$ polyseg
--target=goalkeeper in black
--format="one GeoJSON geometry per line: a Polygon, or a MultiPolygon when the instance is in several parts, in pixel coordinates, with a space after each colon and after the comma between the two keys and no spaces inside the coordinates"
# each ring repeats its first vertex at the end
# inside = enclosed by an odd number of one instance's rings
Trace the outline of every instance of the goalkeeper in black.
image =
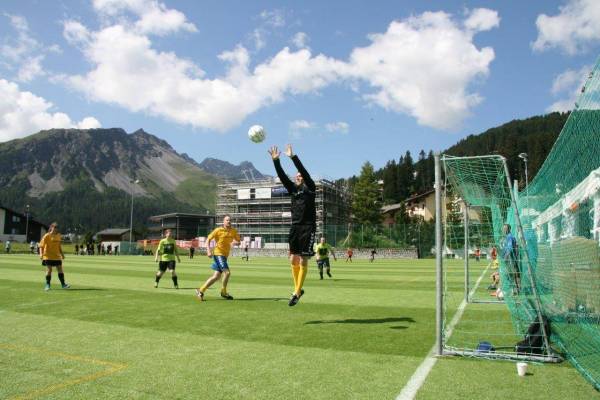
{"type": "Polygon", "coordinates": [[[295,183],[292,182],[282,169],[280,161],[280,152],[275,145],[269,149],[277,174],[281,182],[291,196],[291,213],[292,223],[289,234],[289,255],[294,283],[294,291],[289,301],[288,306],[295,306],[304,293],[303,286],[307,274],[309,258],[315,254],[313,249],[316,229],[316,210],[315,205],[316,185],[296,155],[293,154],[292,147],[288,143],[285,153],[291,159],[298,171],[295,177],[295,183]]]}

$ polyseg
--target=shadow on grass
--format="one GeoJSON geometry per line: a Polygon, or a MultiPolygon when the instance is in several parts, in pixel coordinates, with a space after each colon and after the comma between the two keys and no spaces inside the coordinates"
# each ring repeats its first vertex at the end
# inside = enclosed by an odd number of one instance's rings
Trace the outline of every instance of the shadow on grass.
{"type": "Polygon", "coordinates": [[[275,298],[235,298],[234,301],[275,301],[290,300],[287,298],[279,298],[273,297],[275,298]]]}
{"type": "MultiPolygon", "coordinates": [[[[332,323],[341,324],[375,324],[397,322],[408,322],[412,323],[416,322],[413,318],[407,317],[390,317],[386,318],[380,318],[360,319],[356,319],[330,320],[326,320],[308,321],[304,324],[334,324],[332,323]]],[[[391,327],[394,329],[402,329],[407,327],[391,327]]]]}
{"type": "Polygon", "coordinates": [[[67,289],[57,289],[53,291],[62,291],[66,292],[75,291],[107,291],[110,289],[102,288],[71,288],[67,289]]]}

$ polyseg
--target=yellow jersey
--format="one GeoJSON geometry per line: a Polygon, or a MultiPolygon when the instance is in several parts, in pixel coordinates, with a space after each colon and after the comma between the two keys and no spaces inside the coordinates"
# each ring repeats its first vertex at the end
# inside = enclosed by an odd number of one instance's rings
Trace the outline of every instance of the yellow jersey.
{"type": "Polygon", "coordinates": [[[216,243],[215,247],[213,250],[213,254],[227,257],[229,254],[231,248],[231,244],[234,240],[240,242],[240,236],[235,228],[228,228],[220,227],[215,229],[211,232],[207,238],[207,242],[210,243],[214,239],[216,243]]]}
{"type": "Polygon", "coordinates": [[[61,244],[62,238],[61,234],[57,233],[52,234],[50,233],[46,233],[41,240],[39,244],[39,248],[43,255],[43,260],[62,260],[61,251],[61,244]]]}

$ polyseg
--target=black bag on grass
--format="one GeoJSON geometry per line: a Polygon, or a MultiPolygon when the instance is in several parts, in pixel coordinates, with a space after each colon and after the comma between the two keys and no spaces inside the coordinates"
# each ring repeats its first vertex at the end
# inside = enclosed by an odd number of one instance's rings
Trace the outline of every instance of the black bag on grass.
{"type": "MultiPolygon", "coordinates": [[[[541,329],[541,324],[536,319],[528,328],[527,333],[524,339],[516,344],[515,351],[522,354],[530,354],[540,355],[544,354],[544,348],[543,333],[541,329]]],[[[544,328],[549,338],[551,333],[550,328],[550,324],[547,318],[543,315],[542,319],[544,328]]]]}

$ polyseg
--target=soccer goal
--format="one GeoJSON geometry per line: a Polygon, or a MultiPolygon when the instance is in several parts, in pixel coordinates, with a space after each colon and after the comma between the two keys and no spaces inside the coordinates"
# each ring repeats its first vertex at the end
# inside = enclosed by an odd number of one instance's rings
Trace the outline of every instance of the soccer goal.
{"type": "Polygon", "coordinates": [[[551,349],[547,318],[543,314],[536,282],[524,239],[526,234],[521,222],[505,159],[501,156],[457,157],[437,155],[437,169],[444,169],[444,182],[441,178],[441,170],[436,172],[436,194],[439,210],[436,214],[440,227],[440,235],[436,242],[436,255],[441,277],[439,288],[440,312],[438,339],[441,346],[440,354],[478,357],[546,361],[560,361],[551,349]]]}
{"type": "MultiPolygon", "coordinates": [[[[519,192],[511,181],[507,160],[500,156],[458,157],[436,155],[436,187],[437,353],[491,358],[528,359],[551,362],[566,358],[600,391],[600,62],[596,62],[556,142],[532,182],[524,181],[524,188],[519,192]],[[496,250],[497,269],[489,260],[493,246],[496,250]],[[477,262],[474,253],[482,259],[485,251],[487,262],[477,262]]],[[[526,153],[521,156],[526,163],[526,153]]]]}

